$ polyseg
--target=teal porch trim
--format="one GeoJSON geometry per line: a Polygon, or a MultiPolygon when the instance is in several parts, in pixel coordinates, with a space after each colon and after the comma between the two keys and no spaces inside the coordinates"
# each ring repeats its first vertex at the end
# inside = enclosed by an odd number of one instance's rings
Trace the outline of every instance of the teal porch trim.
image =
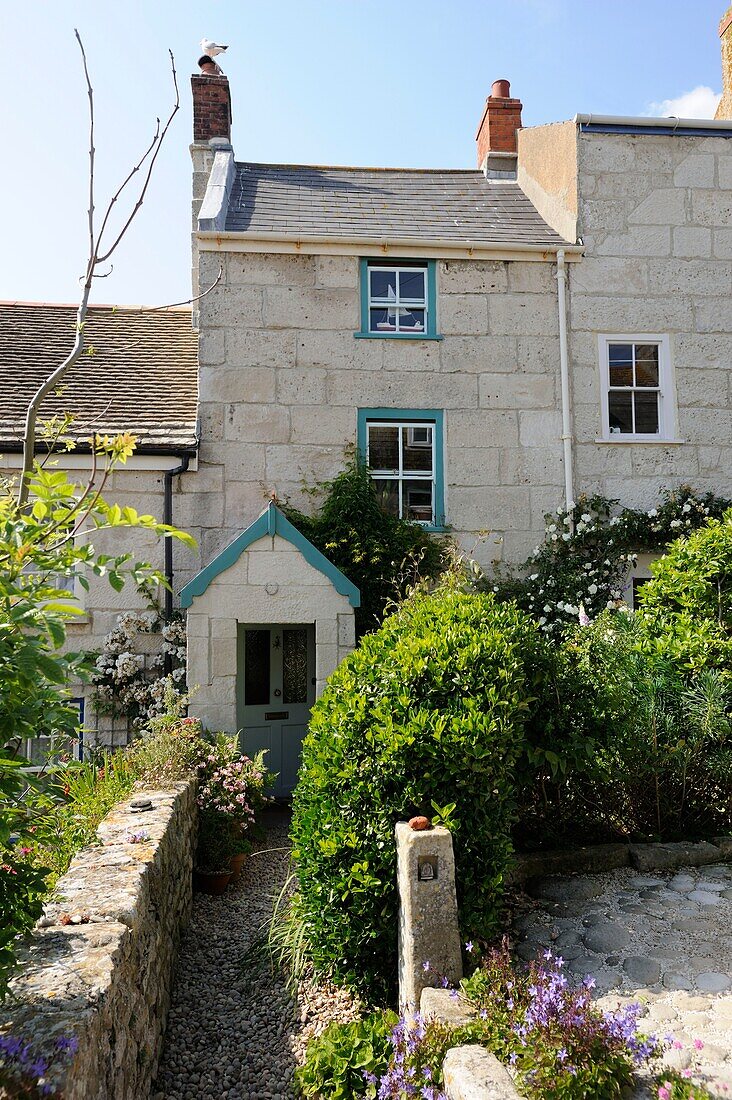
{"type": "Polygon", "coordinates": [[[377,408],[362,408],[357,411],[357,444],[358,454],[365,463],[367,459],[367,425],[369,421],[425,421],[434,424],[435,515],[435,524],[424,528],[433,533],[446,531],[444,479],[444,410],[377,408]]]}
{"type": "Polygon", "coordinates": [[[264,512],[223,550],[181,590],[181,607],[185,609],[191,607],[195,598],[204,594],[214,578],[232,566],[246,549],[261,538],[278,535],[298,549],[307,562],[329,579],[338,593],[347,597],[352,607],[360,607],[360,590],[302,534],[285,516],[274,502],[270,502],[264,512]]]}
{"type": "MultiPolygon", "coordinates": [[[[426,260],[427,274],[427,327],[424,333],[378,333],[369,330],[369,314],[368,273],[371,260],[362,256],[359,265],[361,320],[361,329],[353,335],[357,338],[411,340],[442,340],[443,336],[437,333],[437,291],[436,260],[426,260]]],[[[395,258],[392,262],[396,266],[403,264],[414,264],[414,261],[402,261],[395,258]]],[[[424,266],[423,263],[416,266],[424,266]]]]}

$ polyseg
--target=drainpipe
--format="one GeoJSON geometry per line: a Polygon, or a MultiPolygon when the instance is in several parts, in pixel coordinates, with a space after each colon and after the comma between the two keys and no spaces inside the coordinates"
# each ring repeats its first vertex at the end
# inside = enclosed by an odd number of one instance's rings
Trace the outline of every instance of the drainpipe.
{"type": "Polygon", "coordinates": [[[565,491],[565,506],[568,511],[574,506],[573,444],[567,336],[566,293],[567,274],[564,249],[558,249],[557,254],[558,307],[559,319],[560,365],[562,414],[562,437],[564,456],[565,491]]]}
{"type": "MultiPolygon", "coordinates": [[[[172,525],[172,486],[173,478],[186,472],[189,468],[190,458],[189,454],[179,455],[181,460],[179,465],[164,471],[163,523],[167,525],[172,525]]],[[[169,587],[165,589],[164,600],[164,618],[167,623],[171,620],[173,609],[173,563],[172,540],[171,535],[165,535],[164,540],[164,574],[169,587]]]]}

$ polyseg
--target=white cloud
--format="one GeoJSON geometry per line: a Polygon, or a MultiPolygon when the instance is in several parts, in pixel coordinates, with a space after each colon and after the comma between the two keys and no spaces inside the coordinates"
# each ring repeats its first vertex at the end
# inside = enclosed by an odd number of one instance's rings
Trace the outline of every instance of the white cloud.
{"type": "Polygon", "coordinates": [[[716,93],[708,86],[700,85],[676,98],[667,99],[649,104],[644,114],[653,117],[667,117],[671,116],[690,119],[713,119],[721,97],[721,93],[716,93]]]}

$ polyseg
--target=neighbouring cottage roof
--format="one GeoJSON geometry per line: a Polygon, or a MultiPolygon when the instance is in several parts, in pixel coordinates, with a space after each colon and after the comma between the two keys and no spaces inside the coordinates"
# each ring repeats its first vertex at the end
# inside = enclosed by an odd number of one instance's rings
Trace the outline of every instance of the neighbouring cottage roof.
{"type": "Polygon", "coordinates": [[[226,231],[338,236],[346,240],[354,238],[440,240],[487,245],[525,244],[554,248],[567,243],[544,221],[515,181],[488,179],[478,170],[418,170],[237,163],[226,220],[226,231]]]}
{"type": "MultiPolygon", "coordinates": [[[[84,348],[94,347],[94,355],[83,354],[64,377],[62,393],[46,398],[41,407],[41,419],[70,412],[76,417],[69,434],[83,442],[95,431],[103,433],[130,431],[138,438],[139,451],[193,450],[197,443],[197,334],[192,330],[190,307],[150,311],[137,307],[91,306],[84,330],[84,348]]],[[[77,306],[39,303],[0,303],[0,449],[16,449],[21,440],[27,404],[37,388],[63,360],[73,346],[77,306]]]]}

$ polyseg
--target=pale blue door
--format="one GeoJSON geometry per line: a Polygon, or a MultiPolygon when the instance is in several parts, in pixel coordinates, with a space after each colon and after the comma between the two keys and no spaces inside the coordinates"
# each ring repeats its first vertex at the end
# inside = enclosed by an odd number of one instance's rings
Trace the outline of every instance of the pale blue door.
{"type": "Polygon", "coordinates": [[[242,750],[250,756],[262,749],[266,749],[265,764],[278,776],[273,792],[276,797],[289,797],[296,784],[302,745],[315,695],[315,634],[313,625],[252,625],[239,625],[237,692],[239,728],[242,750]]]}

